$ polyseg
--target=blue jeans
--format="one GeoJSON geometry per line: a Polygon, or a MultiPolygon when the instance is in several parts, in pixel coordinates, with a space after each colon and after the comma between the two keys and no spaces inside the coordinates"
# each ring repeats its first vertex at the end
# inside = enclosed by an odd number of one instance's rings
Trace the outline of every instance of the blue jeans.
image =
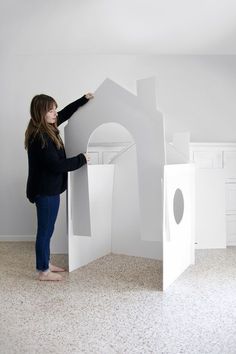
{"type": "Polygon", "coordinates": [[[45,271],[49,269],[50,253],[50,240],[54,230],[54,226],[56,221],[57,216],[60,202],[60,195],[50,196],[37,195],[35,200],[37,212],[37,231],[35,248],[36,254],[36,269],[39,271],[45,271]]]}

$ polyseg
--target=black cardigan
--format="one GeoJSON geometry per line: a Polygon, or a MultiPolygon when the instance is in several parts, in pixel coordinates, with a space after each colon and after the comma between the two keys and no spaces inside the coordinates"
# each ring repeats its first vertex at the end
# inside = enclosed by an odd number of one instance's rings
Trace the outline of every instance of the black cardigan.
{"type": "MultiPolygon", "coordinates": [[[[65,191],[67,187],[67,172],[75,170],[86,164],[86,159],[83,153],[71,158],[66,158],[66,156],[64,148],[58,149],[54,143],[48,135],[44,133],[44,137],[46,141],[46,145],[42,148],[42,140],[37,136],[33,141],[29,143],[28,150],[28,168],[29,166],[26,193],[27,197],[33,204],[35,201],[35,195],[48,195],[50,196],[59,194],[65,191]]],[[[58,126],[70,118],[78,108],[88,102],[88,99],[84,96],[68,105],[62,110],[58,112],[57,124],[58,126]]]]}

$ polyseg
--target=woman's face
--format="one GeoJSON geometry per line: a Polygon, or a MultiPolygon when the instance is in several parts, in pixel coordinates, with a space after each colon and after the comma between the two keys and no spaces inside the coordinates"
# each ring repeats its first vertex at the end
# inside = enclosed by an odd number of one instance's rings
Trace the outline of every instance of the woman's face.
{"type": "Polygon", "coordinates": [[[47,122],[47,123],[52,124],[56,122],[57,120],[57,115],[58,115],[57,113],[55,104],[54,104],[51,110],[48,111],[45,117],[45,118],[47,122]]]}

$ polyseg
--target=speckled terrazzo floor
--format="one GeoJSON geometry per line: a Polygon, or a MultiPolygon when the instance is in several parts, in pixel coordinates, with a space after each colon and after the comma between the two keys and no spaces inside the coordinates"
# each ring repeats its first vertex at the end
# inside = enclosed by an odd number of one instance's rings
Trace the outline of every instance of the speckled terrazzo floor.
{"type": "MultiPolygon", "coordinates": [[[[30,242],[0,242],[0,354],[17,353],[59,353],[94,353],[98,354],[127,353],[163,353],[236,354],[236,247],[231,247],[225,250],[205,250],[196,252],[196,265],[190,268],[163,294],[160,290],[160,276],[161,266],[159,262],[135,257],[108,255],[70,274],[64,273],[64,282],[40,282],[35,280],[34,263],[34,244],[30,242]]],[[[53,256],[59,265],[66,264],[66,258],[62,256],[53,256]]]]}

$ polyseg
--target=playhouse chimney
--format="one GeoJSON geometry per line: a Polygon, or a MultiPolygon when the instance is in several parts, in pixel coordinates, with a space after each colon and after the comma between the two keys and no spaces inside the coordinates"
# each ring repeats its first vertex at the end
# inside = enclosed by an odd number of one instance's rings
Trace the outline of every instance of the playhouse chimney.
{"type": "Polygon", "coordinates": [[[154,77],[148,77],[150,78],[140,79],[142,80],[137,80],[137,95],[140,101],[145,108],[153,110],[156,110],[156,78],[154,77]]]}

